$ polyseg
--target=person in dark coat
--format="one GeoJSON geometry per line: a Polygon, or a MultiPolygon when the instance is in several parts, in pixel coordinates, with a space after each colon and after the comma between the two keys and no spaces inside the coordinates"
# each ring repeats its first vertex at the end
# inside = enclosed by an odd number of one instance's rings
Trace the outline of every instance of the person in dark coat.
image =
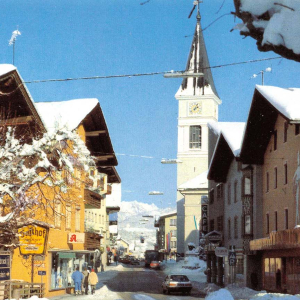
{"type": "Polygon", "coordinates": [[[75,295],[80,295],[81,293],[81,287],[82,281],[84,277],[84,275],[79,271],[79,267],[77,267],[75,272],[73,272],[72,276],[73,282],[74,280],[75,290],[75,295]]]}
{"type": "Polygon", "coordinates": [[[84,277],[83,276],[82,285],[82,292],[84,292],[86,296],[88,293],[88,281],[89,273],[86,268],[85,268],[83,272],[82,273],[84,277]]]}

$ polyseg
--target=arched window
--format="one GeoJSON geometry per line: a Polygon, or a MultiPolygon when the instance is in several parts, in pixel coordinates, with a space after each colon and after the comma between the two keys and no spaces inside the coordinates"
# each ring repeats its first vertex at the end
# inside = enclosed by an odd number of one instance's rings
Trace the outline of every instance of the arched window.
{"type": "Polygon", "coordinates": [[[201,126],[197,125],[198,126],[190,126],[190,131],[189,148],[192,149],[201,149],[201,126]]]}

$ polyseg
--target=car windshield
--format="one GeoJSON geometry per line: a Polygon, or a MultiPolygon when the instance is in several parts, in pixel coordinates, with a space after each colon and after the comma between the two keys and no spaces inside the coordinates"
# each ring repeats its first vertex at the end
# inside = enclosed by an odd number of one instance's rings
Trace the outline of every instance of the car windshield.
{"type": "Polygon", "coordinates": [[[171,275],[170,278],[172,281],[182,282],[186,282],[189,281],[188,277],[184,275],[171,275]]]}

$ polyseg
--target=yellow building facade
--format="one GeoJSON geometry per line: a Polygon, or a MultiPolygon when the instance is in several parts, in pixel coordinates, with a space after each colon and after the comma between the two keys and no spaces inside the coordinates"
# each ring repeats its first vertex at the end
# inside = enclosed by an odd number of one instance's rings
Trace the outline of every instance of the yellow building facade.
{"type": "MultiPolygon", "coordinates": [[[[114,168],[118,163],[112,146],[103,114],[97,99],[83,99],[60,102],[34,103],[27,91],[15,67],[8,65],[0,75],[0,89],[2,82],[8,82],[13,86],[22,86],[8,97],[10,105],[16,110],[14,119],[5,119],[5,126],[12,125],[16,127],[21,126],[30,128],[29,132],[47,132],[56,121],[60,120],[67,124],[69,130],[78,134],[95,160],[95,165],[99,179],[106,177],[106,185],[101,182],[97,182],[104,190],[96,186],[96,191],[92,189],[89,183],[93,177],[74,161],[73,172],[64,170],[55,174],[57,180],[64,179],[67,188],[63,191],[57,186],[40,185],[36,184],[31,187],[31,191],[37,195],[39,203],[29,211],[25,211],[19,222],[19,236],[20,246],[14,249],[11,256],[11,262],[10,279],[34,283],[43,283],[45,287],[44,297],[50,297],[72,292],[73,283],[71,277],[77,266],[81,272],[85,268],[101,267],[101,251],[105,252],[105,240],[101,242],[105,237],[105,231],[108,227],[108,217],[105,205],[105,195],[110,192],[108,186],[113,183],[120,183],[120,179],[114,168]],[[92,220],[95,226],[92,231],[87,225],[86,212],[93,212],[92,220]],[[74,116],[71,111],[81,112],[74,116]]],[[[71,156],[76,154],[72,153],[72,144],[67,141],[65,145],[71,156]]],[[[8,110],[3,103],[1,107],[2,111],[8,110]]],[[[63,145],[63,152],[66,151],[63,145]]]]}

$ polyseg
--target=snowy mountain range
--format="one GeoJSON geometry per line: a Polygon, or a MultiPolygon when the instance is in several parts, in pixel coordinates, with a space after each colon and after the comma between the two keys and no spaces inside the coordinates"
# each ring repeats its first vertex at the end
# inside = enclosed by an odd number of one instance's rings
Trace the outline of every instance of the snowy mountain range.
{"type": "Polygon", "coordinates": [[[130,244],[129,248],[134,255],[138,256],[142,256],[146,249],[154,249],[154,245],[156,242],[156,229],[158,229],[154,227],[154,220],[158,218],[161,215],[174,211],[174,207],[170,208],[161,209],[154,204],[149,204],[136,201],[129,202],[121,202],[120,208],[120,212],[118,214],[118,233],[120,237],[130,244]],[[144,237],[144,243],[141,243],[141,237],[144,237]],[[152,216],[150,217],[142,217],[144,216],[152,216]]]}

